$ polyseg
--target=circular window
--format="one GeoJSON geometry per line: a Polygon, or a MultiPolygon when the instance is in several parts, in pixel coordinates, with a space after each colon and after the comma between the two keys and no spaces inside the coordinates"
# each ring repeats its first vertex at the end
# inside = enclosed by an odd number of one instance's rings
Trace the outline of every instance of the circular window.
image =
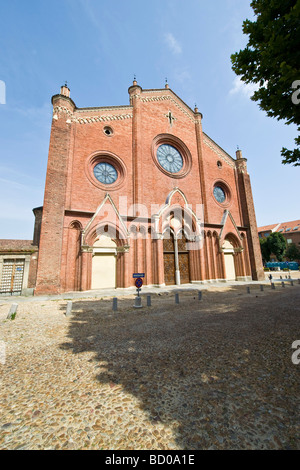
{"type": "Polygon", "coordinates": [[[112,184],[116,181],[118,177],[118,173],[114,166],[111,164],[106,162],[103,162],[99,163],[95,166],[93,171],[95,176],[98,181],[104,184],[112,184]]]}
{"type": "Polygon", "coordinates": [[[215,182],[212,189],[213,196],[216,202],[224,207],[230,205],[231,199],[231,192],[226,182],[220,180],[215,182]]]}
{"type": "Polygon", "coordinates": [[[226,200],[226,194],[224,190],[221,186],[215,186],[213,192],[215,198],[219,203],[223,204],[226,200]]]}
{"type": "Polygon", "coordinates": [[[163,144],[158,147],[157,152],[157,157],[158,161],[163,168],[167,171],[171,173],[178,173],[182,169],[183,165],[183,160],[181,155],[179,151],[174,147],[167,144],[163,144]]]}
{"type": "Polygon", "coordinates": [[[151,152],[153,161],[160,171],[166,175],[173,178],[183,178],[190,172],[192,165],[192,159],[190,151],[184,143],[180,139],[173,135],[169,134],[160,134],[153,139],[151,152]]]}
{"type": "Polygon", "coordinates": [[[113,134],[113,129],[111,127],[107,126],[106,125],[103,129],[104,133],[108,136],[112,136],[113,134]]]}
{"type": "Polygon", "coordinates": [[[120,187],[123,183],[126,177],[126,167],[122,160],[118,156],[113,154],[109,152],[96,152],[87,159],[85,165],[85,172],[87,177],[92,184],[97,187],[104,190],[114,190],[120,187]]]}

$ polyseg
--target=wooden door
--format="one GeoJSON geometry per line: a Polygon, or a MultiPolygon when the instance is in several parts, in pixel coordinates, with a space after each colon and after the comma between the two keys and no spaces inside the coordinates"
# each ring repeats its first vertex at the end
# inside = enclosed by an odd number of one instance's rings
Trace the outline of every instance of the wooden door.
{"type": "Polygon", "coordinates": [[[168,285],[174,285],[176,284],[175,275],[175,254],[174,241],[173,236],[168,233],[164,236],[163,244],[164,258],[164,272],[165,284],[168,285]]]}
{"type": "Polygon", "coordinates": [[[190,274],[189,257],[189,253],[187,247],[187,242],[185,237],[182,233],[181,238],[178,238],[178,254],[179,262],[180,278],[180,282],[181,284],[185,284],[190,282],[190,274]]]}

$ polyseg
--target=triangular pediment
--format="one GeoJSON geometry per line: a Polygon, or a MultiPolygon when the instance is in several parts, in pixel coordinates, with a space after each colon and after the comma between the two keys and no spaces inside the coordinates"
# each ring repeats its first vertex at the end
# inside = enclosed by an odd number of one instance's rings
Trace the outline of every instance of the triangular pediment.
{"type": "Polygon", "coordinates": [[[225,210],[223,214],[222,220],[221,223],[222,227],[221,229],[219,238],[220,242],[220,246],[222,246],[225,240],[226,236],[230,235],[231,234],[237,237],[237,239],[242,243],[242,239],[241,234],[230,211],[229,210],[225,210]]]}
{"type": "Polygon", "coordinates": [[[82,246],[91,245],[94,240],[100,232],[102,227],[107,225],[116,230],[116,235],[120,238],[126,239],[129,235],[126,226],[123,221],[116,206],[113,201],[110,195],[107,193],[101,203],[98,207],[95,213],[90,220],[84,229],[82,233],[82,246]]]}

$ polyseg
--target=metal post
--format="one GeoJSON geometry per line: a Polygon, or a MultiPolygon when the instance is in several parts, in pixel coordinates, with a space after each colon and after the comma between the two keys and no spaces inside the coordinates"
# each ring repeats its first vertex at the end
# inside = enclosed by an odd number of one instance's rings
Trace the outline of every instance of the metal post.
{"type": "Polygon", "coordinates": [[[251,287],[247,286],[247,293],[250,294],[250,288],[251,287]]]}
{"type": "Polygon", "coordinates": [[[175,277],[176,285],[180,285],[180,278],[179,261],[178,248],[178,244],[177,237],[174,237],[174,242],[175,260],[175,277]]]}
{"type": "Polygon", "coordinates": [[[264,286],[262,285],[260,285],[260,289],[263,293],[264,289],[264,286]]]}
{"type": "Polygon", "coordinates": [[[202,300],[202,291],[198,291],[198,300],[202,300]]]}
{"type": "Polygon", "coordinates": [[[113,311],[117,311],[118,307],[117,305],[118,301],[118,299],[117,298],[113,298],[113,311]]]}
{"type": "Polygon", "coordinates": [[[147,295],[147,306],[151,306],[151,296],[149,295],[147,295]]]}
{"type": "Polygon", "coordinates": [[[179,304],[179,293],[175,293],[175,303],[178,304],[179,304]]]}

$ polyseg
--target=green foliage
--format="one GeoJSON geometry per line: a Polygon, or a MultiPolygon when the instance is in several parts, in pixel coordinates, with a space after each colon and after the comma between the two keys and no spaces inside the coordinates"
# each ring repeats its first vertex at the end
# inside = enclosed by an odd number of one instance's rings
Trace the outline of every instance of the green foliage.
{"type": "Polygon", "coordinates": [[[268,246],[271,251],[276,257],[279,262],[283,261],[283,259],[286,249],[286,241],[284,237],[281,233],[275,232],[274,231],[267,239],[268,246]]]}
{"type": "MultiPolygon", "coordinates": [[[[250,99],[257,102],[260,108],[266,112],[268,116],[283,120],[288,124],[295,124],[300,132],[300,103],[298,103],[300,96],[300,51],[300,0],[252,0],[251,6],[256,16],[256,21],[251,21],[247,19],[243,22],[243,33],[249,36],[247,47],[231,56],[233,70],[246,83],[257,84],[258,88],[250,99]],[[297,100],[293,99],[293,95],[297,100]]],[[[291,163],[295,166],[300,166],[300,137],[296,137],[295,143],[298,148],[291,150],[283,148],[281,153],[283,157],[282,164],[291,163]]]]}
{"type": "Polygon", "coordinates": [[[300,260],[300,251],[296,245],[294,244],[290,244],[292,245],[289,245],[286,251],[285,256],[287,258],[291,261],[300,260]]]}
{"type": "Polygon", "coordinates": [[[270,257],[271,253],[270,248],[268,244],[268,238],[260,238],[260,244],[262,256],[263,260],[266,262],[270,261],[270,257]]]}

